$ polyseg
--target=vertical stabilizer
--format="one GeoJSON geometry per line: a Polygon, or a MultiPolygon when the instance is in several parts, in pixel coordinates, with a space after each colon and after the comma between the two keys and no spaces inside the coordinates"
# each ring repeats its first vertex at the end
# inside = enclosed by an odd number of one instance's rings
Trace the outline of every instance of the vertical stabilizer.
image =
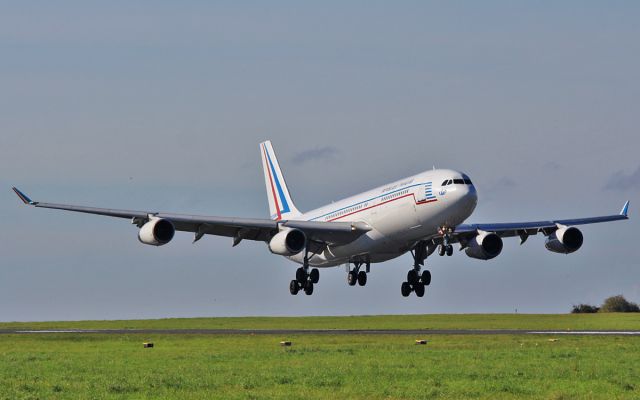
{"type": "Polygon", "coordinates": [[[270,215],[272,219],[277,220],[293,218],[300,215],[292,200],[281,170],[273,148],[270,141],[266,141],[260,144],[260,149],[262,158],[265,181],[269,205],[270,215]]]}

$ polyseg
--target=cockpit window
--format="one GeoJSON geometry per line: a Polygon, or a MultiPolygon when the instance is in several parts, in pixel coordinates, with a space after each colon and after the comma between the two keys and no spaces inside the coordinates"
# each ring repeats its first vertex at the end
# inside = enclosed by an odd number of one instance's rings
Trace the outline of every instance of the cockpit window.
{"type": "Polygon", "coordinates": [[[462,185],[467,184],[465,185],[470,185],[472,184],[471,180],[467,177],[463,178],[465,179],[449,179],[442,182],[441,186],[445,186],[454,184],[458,184],[462,185]]]}

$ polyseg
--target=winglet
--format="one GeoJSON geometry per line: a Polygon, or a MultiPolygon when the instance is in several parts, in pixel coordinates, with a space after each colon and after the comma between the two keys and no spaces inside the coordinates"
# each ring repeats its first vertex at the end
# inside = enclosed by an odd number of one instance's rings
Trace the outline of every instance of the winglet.
{"type": "Polygon", "coordinates": [[[626,202],[620,212],[620,215],[627,217],[628,215],[629,201],[626,201],[626,202]]]}
{"type": "Polygon", "coordinates": [[[15,187],[12,187],[13,190],[16,194],[21,200],[24,204],[34,205],[37,204],[37,203],[33,201],[27,196],[15,187]]]}

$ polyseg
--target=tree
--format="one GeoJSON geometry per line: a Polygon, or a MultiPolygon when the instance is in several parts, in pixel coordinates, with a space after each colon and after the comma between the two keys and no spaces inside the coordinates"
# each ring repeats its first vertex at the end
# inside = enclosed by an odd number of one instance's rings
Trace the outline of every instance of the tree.
{"type": "Polygon", "coordinates": [[[573,307],[571,313],[596,313],[599,311],[599,307],[587,304],[581,304],[577,305],[573,305],[573,307]]]}
{"type": "Polygon", "coordinates": [[[630,302],[625,299],[622,295],[616,295],[606,299],[600,308],[600,312],[640,312],[640,307],[635,303],[630,302]]]}

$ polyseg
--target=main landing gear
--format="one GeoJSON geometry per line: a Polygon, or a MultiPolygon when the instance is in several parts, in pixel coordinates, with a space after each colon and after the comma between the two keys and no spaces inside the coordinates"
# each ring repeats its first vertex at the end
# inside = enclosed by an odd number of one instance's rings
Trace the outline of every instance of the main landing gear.
{"type": "Polygon", "coordinates": [[[308,246],[306,246],[305,255],[303,262],[303,266],[296,270],[296,279],[290,281],[289,288],[291,295],[297,295],[300,290],[304,291],[306,295],[312,295],[314,288],[314,284],[317,284],[319,280],[319,270],[316,268],[310,269],[309,265],[308,246]]]}
{"type": "Polygon", "coordinates": [[[308,268],[301,267],[296,270],[296,278],[290,282],[289,288],[291,295],[297,295],[300,290],[304,291],[306,295],[312,295],[314,288],[314,284],[317,284],[319,280],[319,271],[315,268],[311,269],[309,273],[307,273],[308,268]]]}
{"type": "Polygon", "coordinates": [[[365,263],[361,262],[354,262],[354,268],[348,271],[347,278],[347,283],[351,286],[355,286],[357,282],[357,284],[361,286],[365,286],[367,282],[367,274],[370,270],[370,263],[368,262],[365,263]],[[361,271],[360,268],[365,264],[365,271],[361,271]]]}
{"type": "Polygon", "coordinates": [[[417,297],[423,297],[425,293],[425,287],[431,283],[431,274],[429,270],[425,270],[420,272],[425,260],[433,249],[429,250],[426,243],[419,243],[411,253],[414,259],[414,264],[413,269],[409,270],[407,274],[407,281],[403,282],[401,286],[401,293],[403,297],[408,297],[414,291],[417,297]]]}

